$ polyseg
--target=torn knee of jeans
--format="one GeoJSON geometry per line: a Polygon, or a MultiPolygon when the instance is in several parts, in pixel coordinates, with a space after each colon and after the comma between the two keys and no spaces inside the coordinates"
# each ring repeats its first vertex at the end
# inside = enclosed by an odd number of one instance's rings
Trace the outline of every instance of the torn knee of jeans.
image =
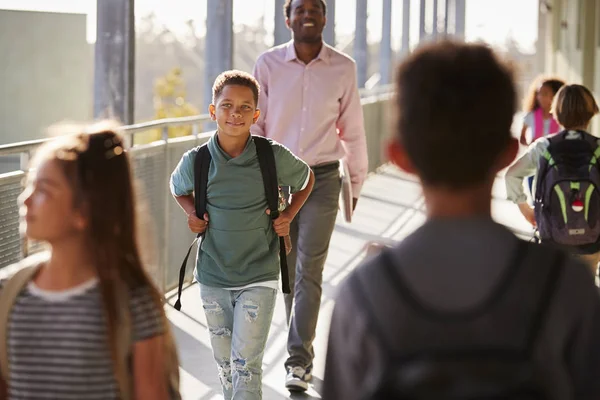
{"type": "Polygon", "coordinates": [[[231,365],[230,361],[224,358],[218,365],[219,376],[221,383],[224,388],[228,390],[232,388],[232,384],[231,365]]]}
{"type": "Polygon", "coordinates": [[[230,329],[223,327],[210,327],[209,330],[210,334],[215,337],[231,337],[232,334],[230,329]]]}
{"type": "Polygon", "coordinates": [[[246,383],[250,382],[252,379],[252,374],[247,367],[247,363],[245,359],[235,359],[233,362],[233,367],[240,379],[246,383]]]}
{"type": "Polygon", "coordinates": [[[252,302],[248,301],[249,302],[244,303],[243,308],[245,316],[246,321],[249,322],[254,322],[258,318],[259,312],[259,306],[256,304],[252,302]]]}
{"type": "Polygon", "coordinates": [[[217,315],[222,314],[223,310],[221,306],[215,301],[209,301],[202,304],[206,314],[217,315]]]}

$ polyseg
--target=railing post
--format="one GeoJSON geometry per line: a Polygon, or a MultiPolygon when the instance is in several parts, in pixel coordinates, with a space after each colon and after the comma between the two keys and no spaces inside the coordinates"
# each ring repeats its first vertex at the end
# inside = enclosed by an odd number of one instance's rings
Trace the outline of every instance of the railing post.
{"type": "Polygon", "coordinates": [[[170,159],[169,138],[168,134],[169,128],[166,126],[162,128],[162,138],[164,142],[164,182],[167,182],[167,190],[165,190],[164,219],[164,227],[163,232],[164,236],[163,245],[163,259],[162,263],[163,265],[161,277],[160,276],[162,293],[166,293],[168,269],[169,269],[169,256],[170,234],[170,206],[171,198],[170,191],[168,187],[170,159]]]}
{"type": "Polygon", "coordinates": [[[192,135],[193,135],[195,139],[195,143],[197,146],[198,142],[199,130],[198,124],[193,124],[192,127],[192,135]]]}
{"type": "Polygon", "coordinates": [[[291,38],[291,34],[285,23],[284,8],[285,0],[274,0],[274,46],[276,46],[288,42],[291,38]]]}
{"type": "Polygon", "coordinates": [[[134,138],[135,134],[130,132],[131,133],[124,132],[123,137],[123,143],[125,147],[126,150],[132,148],[134,144],[134,138]]]}
{"type": "MultiPolygon", "coordinates": [[[[20,154],[20,168],[24,173],[25,179],[23,179],[21,184],[23,191],[27,184],[27,180],[28,174],[31,155],[29,150],[20,154]]],[[[24,258],[29,255],[28,246],[28,242],[26,234],[21,234],[21,257],[24,258]]]]}
{"type": "Polygon", "coordinates": [[[382,25],[382,37],[380,49],[380,84],[385,85],[391,83],[392,73],[392,54],[391,41],[392,11],[392,0],[383,0],[382,25]]]}
{"type": "Polygon", "coordinates": [[[367,36],[368,0],[356,0],[356,18],[355,29],[354,56],[355,61],[356,59],[358,87],[363,89],[368,79],[368,49],[367,36]]]}

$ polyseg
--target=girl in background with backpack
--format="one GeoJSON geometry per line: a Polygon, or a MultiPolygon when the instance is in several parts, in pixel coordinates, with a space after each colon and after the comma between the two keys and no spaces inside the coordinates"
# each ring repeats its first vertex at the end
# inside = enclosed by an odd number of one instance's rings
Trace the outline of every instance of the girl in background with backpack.
{"type": "MultiPolygon", "coordinates": [[[[523,101],[523,110],[525,113],[520,138],[520,143],[526,146],[538,139],[556,133],[560,130],[560,126],[551,113],[551,107],[554,97],[565,82],[557,78],[550,78],[538,77],[532,84],[528,92],[523,101]],[[527,142],[527,134],[529,131],[531,135],[531,141],[527,142]]],[[[528,185],[530,193],[533,198],[533,177],[528,178],[528,185]]]]}
{"type": "Polygon", "coordinates": [[[565,83],[565,82],[557,78],[548,78],[538,77],[532,84],[528,93],[523,100],[523,110],[525,113],[520,138],[520,143],[526,146],[538,139],[556,133],[560,130],[560,126],[551,113],[551,108],[554,97],[559,90],[565,83]],[[531,131],[531,141],[527,142],[527,132],[531,131]]]}
{"type": "Polygon", "coordinates": [[[92,133],[82,133],[60,137],[45,144],[37,152],[27,188],[20,198],[23,231],[29,239],[46,242],[50,249],[46,256],[24,260],[18,273],[0,285],[0,363],[4,393],[3,399],[148,399],[162,400],[179,398],[177,360],[162,303],[162,297],[143,268],[136,237],[135,200],[129,159],[120,136],[111,129],[102,129],[92,133]]]}
{"type": "Polygon", "coordinates": [[[536,140],[528,149],[508,170],[505,177],[508,199],[517,204],[524,217],[534,226],[539,228],[541,242],[564,247],[582,259],[596,276],[600,253],[600,167],[598,160],[600,153],[598,139],[587,132],[591,120],[600,110],[591,92],[585,86],[574,84],[563,86],[558,92],[552,104],[552,114],[565,129],[558,134],[536,140]],[[523,188],[523,179],[534,175],[536,179],[535,210],[528,204],[523,188]],[[541,166],[543,170],[537,170],[541,166]]]}

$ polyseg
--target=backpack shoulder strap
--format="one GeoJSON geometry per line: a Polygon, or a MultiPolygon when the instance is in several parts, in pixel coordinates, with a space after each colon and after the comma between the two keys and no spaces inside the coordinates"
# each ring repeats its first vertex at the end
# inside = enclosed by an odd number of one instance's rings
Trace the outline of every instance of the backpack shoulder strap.
{"type": "Polygon", "coordinates": [[[589,143],[592,148],[593,151],[597,151],[597,150],[600,146],[600,139],[585,131],[581,130],[577,131],[582,135],[582,139],[589,143]]]}
{"type": "Polygon", "coordinates": [[[258,136],[253,136],[261,172],[263,179],[263,183],[268,206],[270,210],[272,219],[276,219],[279,213],[278,206],[278,184],[276,166],[274,155],[270,141],[264,137],[258,136]]]}
{"type": "MultiPolygon", "coordinates": [[[[259,136],[253,136],[263,181],[264,188],[271,219],[277,219],[279,216],[278,202],[279,204],[279,191],[278,178],[275,159],[273,150],[270,139],[259,136]]],[[[287,261],[287,256],[285,246],[285,237],[279,237],[279,253],[281,272],[283,293],[287,294],[291,292],[289,284],[289,275],[287,261]]]]}
{"type": "MultiPolygon", "coordinates": [[[[194,163],[194,197],[196,216],[201,219],[206,212],[207,198],[207,192],[208,178],[211,160],[211,155],[207,143],[199,146],[194,163]]],[[[178,284],[178,296],[174,308],[179,311],[181,310],[181,297],[186,271],[186,266],[192,249],[202,234],[198,234],[190,246],[180,268],[178,284]]]]}
{"type": "MultiPolygon", "coordinates": [[[[423,304],[411,290],[398,270],[398,261],[394,259],[390,249],[385,249],[378,255],[381,268],[381,273],[392,288],[398,300],[409,306],[420,315],[429,316],[435,318],[454,318],[453,316],[423,304]]],[[[475,316],[486,312],[506,291],[512,280],[514,273],[523,263],[528,252],[527,242],[518,241],[517,246],[512,255],[509,264],[500,284],[494,292],[478,305],[461,313],[465,316],[475,316]]],[[[354,291],[360,299],[359,303],[366,308],[365,313],[370,320],[372,328],[382,348],[393,349],[394,345],[390,338],[390,334],[377,317],[380,313],[375,312],[377,308],[370,300],[366,290],[360,280],[358,274],[354,274],[350,283],[354,291]]],[[[393,357],[391,350],[388,357],[393,357]]]]}
{"type": "Polygon", "coordinates": [[[566,261],[566,256],[563,252],[556,250],[556,252],[553,256],[554,261],[546,279],[546,282],[541,294],[538,307],[532,319],[532,324],[530,327],[527,338],[526,347],[527,351],[531,353],[534,349],[537,339],[543,328],[544,323],[555,293],[566,261]]]}
{"type": "Polygon", "coordinates": [[[206,213],[206,200],[208,180],[211,159],[211,155],[207,143],[205,143],[199,147],[194,164],[194,196],[196,212],[197,217],[200,218],[206,213]]]}
{"type": "Polygon", "coordinates": [[[8,339],[9,319],[11,311],[16,299],[23,289],[36,273],[41,265],[41,263],[33,263],[29,262],[22,262],[25,266],[16,272],[4,285],[0,294],[0,371],[5,382],[8,382],[9,376],[8,345],[8,339]]]}

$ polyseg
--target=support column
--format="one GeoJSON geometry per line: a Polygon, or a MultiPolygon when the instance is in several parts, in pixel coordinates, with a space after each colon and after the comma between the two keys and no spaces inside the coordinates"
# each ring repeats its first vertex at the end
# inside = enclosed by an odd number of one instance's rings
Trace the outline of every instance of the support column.
{"type": "Polygon", "coordinates": [[[285,0],[275,0],[274,3],[275,8],[274,17],[274,46],[288,42],[291,38],[291,32],[287,27],[285,22],[285,18],[284,9],[285,0]]]}
{"type": "Polygon", "coordinates": [[[406,57],[410,52],[410,20],[411,0],[403,0],[402,27],[402,41],[401,50],[400,54],[402,58],[406,57]]]}
{"type": "Polygon", "coordinates": [[[212,0],[207,2],[207,17],[206,21],[207,31],[205,41],[206,44],[205,63],[204,107],[203,112],[208,112],[208,106],[212,101],[212,88],[214,81],[219,74],[233,68],[233,0],[212,0]]]}
{"type": "Polygon", "coordinates": [[[544,7],[540,3],[538,6],[538,37],[536,45],[536,74],[539,74],[545,71],[546,56],[547,42],[547,20],[546,13],[543,11],[544,7]]]}
{"type": "Polygon", "coordinates": [[[583,25],[579,28],[581,29],[581,34],[582,54],[583,58],[582,63],[582,84],[591,89],[589,90],[594,90],[596,86],[595,82],[596,72],[595,68],[596,45],[596,33],[597,15],[596,7],[600,7],[596,2],[596,0],[585,0],[583,3],[579,4],[581,18],[578,19],[578,23],[583,25]]]}
{"type": "Polygon", "coordinates": [[[444,35],[447,36],[448,36],[449,32],[449,13],[450,9],[449,4],[450,6],[450,0],[444,0],[445,5],[444,6],[444,35]]]}
{"type": "Polygon", "coordinates": [[[335,27],[336,5],[336,0],[328,0],[327,5],[326,14],[327,22],[323,32],[323,38],[325,42],[331,46],[335,46],[335,27]]]}
{"type": "Polygon", "coordinates": [[[367,31],[367,19],[368,15],[367,10],[368,0],[356,0],[356,18],[354,50],[354,56],[357,66],[358,87],[363,88],[368,78],[367,76],[368,72],[368,54],[367,31]]]}
{"type": "Polygon", "coordinates": [[[382,36],[380,52],[380,68],[381,84],[384,85],[391,83],[392,58],[391,37],[392,4],[392,0],[383,0],[382,21],[382,36]]]}
{"type": "Polygon", "coordinates": [[[466,11],[466,7],[465,0],[455,0],[455,10],[454,14],[455,18],[455,25],[454,34],[457,38],[464,39],[465,37],[465,27],[466,11]]]}
{"type": "Polygon", "coordinates": [[[439,30],[438,27],[438,0],[433,0],[433,7],[432,28],[432,37],[437,40],[439,30]]]}
{"type": "Polygon", "coordinates": [[[97,40],[95,46],[94,93],[94,118],[98,119],[107,118],[114,118],[125,124],[130,124],[134,123],[135,53],[135,35],[134,0],[105,0],[97,2],[97,40]]]}
{"type": "Polygon", "coordinates": [[[419,25],[419,41],[422,42],[426,39],[426,34],[427,36],[425,24],[426,20],[426,1],[424,0],[420,0],[420,4],[419,25]]]}

